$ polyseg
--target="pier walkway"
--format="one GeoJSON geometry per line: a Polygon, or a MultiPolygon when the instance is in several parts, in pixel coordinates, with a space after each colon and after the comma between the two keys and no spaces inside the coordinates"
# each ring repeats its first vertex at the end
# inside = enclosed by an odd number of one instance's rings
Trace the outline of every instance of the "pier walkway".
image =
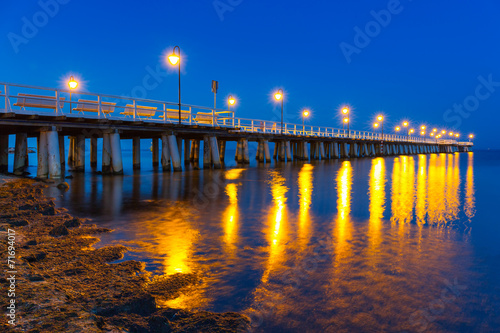
{"type": "Polygon", "coordinates": [[[154,166],[161,165],[164,171],[182,171],[182,155],[186,164],[193,164],[195,168],[222,168],[226,157],[226,142],[237,141],[235,159],[240,163],[250,163],[248,142],[258,142],[256,161],[269,164],[272,158],[279,161],[351,158],[408,154],[450,153],[470,151],[473,143],[454,140],[440,140],[426,137],[377,133],[289,123],[284,123],[282,133],[280,121],[258,120],[235,117],[234,111],[182,104],[180,113],[178,103],[91,93],[4,83],[0,83],[0,125],[0,172],[8,171],[8,135],[16,135],[13,173],[22,174],[27,166],[27,137],[36,137],[38,144],[38,164],[37,177],[42,178],[60,178],[66,165],[74,172],[84,172],[86,157],[86,143],[90,141],[90,164],[93,169],[97,167],[98,141],[102,146],[102,174],[124,174],[120,140],[132,140],[134,169],[140,169],[140,139],[151,139],[154,166]],[[69,137],[69,154],[65,154],[65,137],[69,137]],[[269,142],[274,142],[274,150],[271,156],[269,142]]]}

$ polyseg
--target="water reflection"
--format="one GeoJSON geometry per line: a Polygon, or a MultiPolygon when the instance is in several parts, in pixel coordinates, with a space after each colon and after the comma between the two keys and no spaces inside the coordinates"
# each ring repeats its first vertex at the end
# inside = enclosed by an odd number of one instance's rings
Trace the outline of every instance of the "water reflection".
{"type": "MultiPolygon", "coordinates": [[[[445,279],[471,285],[467,272],[475,258],[460,229],[456,228],[463,219],[472,225],[476,208],[474,168],[474,154],[439,154],[368,159],[333,163],[289,164],[274,168],[260,168],[195,171],[186,173],[138,175],[121,177],[74,177],[68,193],[53,192],[65,206],[78,215],[94,217],[94,222],[115,229],[114,233],[102,235],[103,244],[123,243],[135,249],[126,258],[146,261],[149,269],[156,274],[194,273],[200,276],[201,283],[173,300],[159,302],[161,306],[218,311],[240,311],[263,319],[255,331],[419,331],[409,318],[419,309],[425,309],[442,291],[445,279]]],[[[462,321],[470,322],[463,305],[471,301],[465,293],[441,313],[440,319],[428,324],[429,331],[439,331],[451,323],[460,331],[462,321]]]]}

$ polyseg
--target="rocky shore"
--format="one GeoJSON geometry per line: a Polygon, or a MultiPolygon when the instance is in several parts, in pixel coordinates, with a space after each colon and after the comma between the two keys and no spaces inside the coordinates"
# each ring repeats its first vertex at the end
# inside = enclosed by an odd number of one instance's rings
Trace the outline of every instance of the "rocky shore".
{"type": "Polygon", "coordinates": [[[122,258],[127,249],[123,246],[109,246],[97,249],[92,246],[99,241],[98,235],[112,230],[101,228],[86,221],[69,215],[65,209],[56,207],[53,200],[42,195],[45,184],[26,179],[16,179],[0,182],[0,249],[2,265],[6,267],[9,248],[7,237],[9,229],[15,232],[15,304],[16,326],[8,324],[7,307],[12,298],[8,296],[9,276],[2,268],[0,283],[3,287],[0,298],[3,310],[0,319],[0,331],[5,332],[240,332],[249,329],[248,317],[235,313],[220,314],[201,311],[196,312],[167,308],[159,308],[155,300],[176,298],[183,289],[198,282],[197,276],[179,274],[171,276],[153,277],[146,271],[143,263],[136,261],[112,262],[122,258]]]}

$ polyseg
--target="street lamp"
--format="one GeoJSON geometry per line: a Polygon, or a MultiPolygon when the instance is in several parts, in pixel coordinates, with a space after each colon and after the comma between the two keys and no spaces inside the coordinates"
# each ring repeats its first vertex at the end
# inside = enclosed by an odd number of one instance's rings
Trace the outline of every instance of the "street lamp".
{"type": "MultiPolygon", "coordinates": [[[[349,119],[348,117],[344,117],[343,120],[343,125],[344,135],[345,137],[345,131],[344,126],[346,123],[349,129],[349,119]]],[[[348,136],[349,138],[349,133],[348,136]]]]}
{"type": "Polygon", "coordinates": [[[308,117],[310,113],[308,110],[303,110],[302,115],[303,131],[305,134],[305,126],[304,121],[305,117],[308,117]]]}
{"type": "Polygon", "coordinates": [[[471,142],[474,137],[473,133],[472,135],[471,133],[469,136],[469,142],[471,142]]]}
{"type": "Polygon", "coordinates": [[[350,126],[349,121],[350,115],[350,111],[349,107],[345,106],[342,109],[342,113],[347,116],[345,117],[344,118],[344,123],[347,123],[348,131],[348,137],[350,137],[350,126]],[[347,118],[347,122],[346,120],[347,118]]]}
{"type": "Polygon", "coordinates": [[[275,93],[274,97],[277,101],[281,101],[281,129],[280,134],[283,134],[283,101],[284,97],[283,95],[283,91],[284,90],[280,89],[275,93]]]}
{"type": "Polygon", "coordinates": [[[396,126],[395,131],[398,132],[402,129],[398,126],[396,126]]]}
{"type": "Polygon", "coordinates": [[[410,129],[408,133],[409,138],[411,139],[411,134],[415,133],[414,132],[414,129],[410,129]]]}
{"type": "Polygon", "coordinates": [[[76,89],[78,87],[78,83],[74,78],[72,75],[69,80],[68,84],[70,91],[70,113],[72,113],[72,90],[76,89]]]}
{"type": "Polygon", "coordinates": [[[178,96],[179,104],[179,124],[181,124],[181,60],[180,56],[181,54],[180,47],[176,45],[173,49],[173,53],[169,56],[168,55],[168,59],[171,65],[175,66],[176,64],[178,67],[178,92],[179,98],[178,96]]]}
{"type": "Polygon", "coordinates": [[[379,121],[381,125],[381,129],[382,141],[384,138],[384,117],[381,115],[380,114],[377,118],[378,122],[379,121]]]}

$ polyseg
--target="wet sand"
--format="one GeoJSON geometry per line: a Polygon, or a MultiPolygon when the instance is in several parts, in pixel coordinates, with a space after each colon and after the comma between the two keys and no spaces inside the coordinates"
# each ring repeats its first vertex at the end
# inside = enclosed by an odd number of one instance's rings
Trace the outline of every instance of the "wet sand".
{"type": "MultiPolygon", "coordinates": [[[[158,307],[157,300],[174,299],[191,285],[199,283],[200,278],[193,274],[183,274],[155,277],[145,270],[145,264],[137,261],[112,262],[122,258],[127,248],[120,245],[97,248],[93,247],[99,240],[97,235],[114,231],[93,225],[90,221],[76,218],[68,214],[66,209],[56,207],[53,199],[43,196],[43,189],[49,185],[27,179],[20,179],[0,176],[0,251],[3,263],[8,259],[7,229],[15,230],[16,271],[16,326],[8,324],[9,319],[4,313],[0,318],[0,331],[7,332],[197,332],[239,332],[248,330],[249,318],[233,312],[220,314],[201,311],[196,312],[158,307]]],[[[2,308],[11,301],[6,292],[1,292],[0,297],[2,308]]],[[[6,272],[0,278],[2,286],[9,286],[6,272]]]]}

